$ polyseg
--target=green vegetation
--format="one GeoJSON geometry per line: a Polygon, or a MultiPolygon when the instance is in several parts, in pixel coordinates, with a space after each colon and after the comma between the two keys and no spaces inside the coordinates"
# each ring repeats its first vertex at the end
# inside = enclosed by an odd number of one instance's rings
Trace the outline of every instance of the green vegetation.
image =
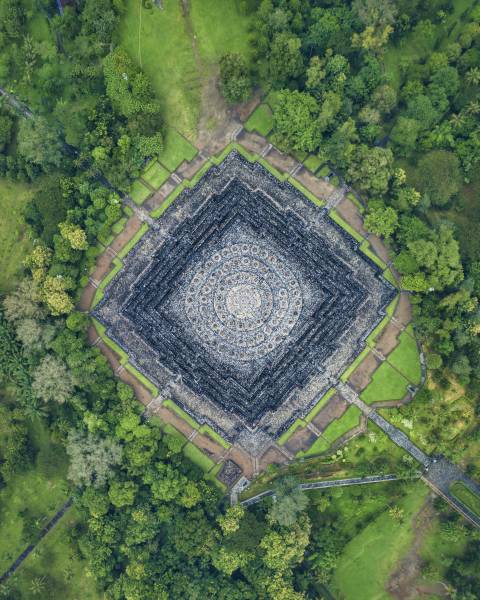
{"type": "Polygon", "coordinates": [[[273,119],[271,110],[267,104],[260,104],[252,113],[245,123],[245,129],[250,132],[254,131],[265,137],[269,134],[273,127],[273,119]]]}
{"type": "Polygon", "coordinates": [[[22,216],[22,211],[26,204],[31,198],[34,192],[34,188],[26,184],[12,182],[4,179],[0,179],[0,192],[2,216],[0,223],[0,294],[13,288],[17,279],[18,272],[21,268],[23,259],[31,247],[31,243],[26,236],[22,216]]]}
{"type": "Polygon", "coordinates": [[[144,203],[147,198],[151,195],[151,191],[142,183],[138,179],[132,184],[130,192],[130,196],[135,203],[135,204],[140,205],[144,203]]]}
{"type": "Polygon", "coordinates": [[[312,445],[306,452],[300,451],[297,456],[302,457],[312,456],[326,451],[333,443],[350,430],[359,425],[361,411],[355,406],[350,406],[340,418],[336,419],[329,424],[322,434],[312,445]]]}
{"type": "Polygon", "coordinates": [[[154,188],[156,189],[160,188],[163,183],[168,179],[170,173],[157,162],[153,161],[147,168],[143,174],[142,173],[142,178],[154,188]]]}
{"type": "Polygon", "coordinates": [[[18,593],[20,598],[30,598],[38,595],[38,591],[53,598],[62,598],[62,600],[76,600],[78,596],[78,590],[82,590],[82,600],[100,600],[104,597],[97,588],[95,579],[86,569],[86,564],[79,559],[75,548],[71,541],[72,536],[76,528],[82,526],[82,519],[77,510],[72,508],[41,543],[41,547],[29,556],[17,573],[7,584],[6,589],[11,589],[13,594],[18,593]]]}
{"type": "Polygon", "coordinates": [[[411,519],[419,510],[427,494],[427,489],[421,484],[416,484],[410,488],[408,495],[396,504],[401,512],[401,519],[397,520],[388,512],[384,512],[363,529],[352,541],[347,544],[339,558],[333,579],[333,590],[341,595],[347,600],[380,600],[388,597],[385,591],[385,586],[391,573],[398,562],[407,551],[412,541],[414,533],[411,524],[411,519]]]}
{"type": "Polygon", "coordinates": [[[451,486],[451,490],[452,494],[464,504],[468,508],[475,514],[480,517],[480,497],[473,492],[468,488],[467,488],[463,482],[457,481],[451,486]]]}
{"type": "Polygon", "coordinates": [[[148,76],[158,97],[162,99],[164,106],[164,116],[165,122],[193,139],[195,135],[200,108],[200,86],[197,80],[198,74],[191,39],[186,26],[181,4],[175,0],[164,0],[164,10],[160,11],[155,7],[149,10],[144,9],[137,0],[127,0],[118,30],[120,43],[148,76]]]}
{"type": "Polygon", "coordinates": [[[408,381],[387,362],[383,362],[374,373],[370,383],[361,394],[361,399],[368,404],[375,402],[379,402],[391,400],[400,400],[404,398],[407,392],[408,381]]]}
{"type": "Polygon", "coordinates": [[[321,157],[316,155],[309,155],[303,163],[306,168],[313,173],[316,173],[322,165],[323,161],[321,157]]]}
{"type": "Polygon", "coordinates": [[[197,465],[206,473],[208,472],[214,467],[215,463],[209,458],[196,446],[190,442],[183,448],[184,455],[190,460],[197,465]]]}
{"type": "Polygon", "coordinates": [[[2,516],[2,535],[0,541],[0,571],[3,573],[24,549],[38,538],[38,534],[46,523],[59,509],[68,497],[65,480],[67,464],[67,458],[62,446],[53,443],[48,429],[38,421],[30,426],[28,433],[29,444],[34,458],[33,463],[26,465],[9,480],[8,486],[0,490],[0,509],[2,516]]]}
{"type": "Polygon", "coordinates": [[[174,129],[170,127],[166,131],[164,148],[159,155],[159,161],[170,171],[175,171],[184,160],[189,161],[193,159],[197,153],[196,148],[184,137],[174,129]]]}
{"type": "Polygon", "coordinates": [[[388,362],[405,376],[411,382],[415,385],[419,384],[421,380],[421,369],[418,348],[416,340],[408,333],[405,331],[400,334],[398,339],[399,343],[393,351],[388,357],[388,362]]]}

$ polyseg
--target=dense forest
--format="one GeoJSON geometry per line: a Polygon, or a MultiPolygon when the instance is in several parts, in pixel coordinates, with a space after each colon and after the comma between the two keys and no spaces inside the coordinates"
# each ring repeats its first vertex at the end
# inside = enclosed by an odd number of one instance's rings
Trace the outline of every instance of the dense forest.
{"type": "MultiPolygon", "coordinates": [[[[121,215],[121,199],[148,159],[161,151],[166,133],[161,100],[134,59],[118,44],[115,32],[124,9],[122,0],[77,0],[58,15],[54,1],[38,0],[32,13],[16,0],[0,0],[0,84],[5,91],[0,104],[0,176],[13,181],[39,184],[23,215],[32,244],[19,285],[4,297],[0,314],[0,381],[5,389],[0,396],[0,485],[4,487],[36,459],[29,446],[28,423],[40,419],[69,456],[69,487],[82,517],[71,540],[108,598],[129,600],[201,598],[290,600],[323,597],[343,547],[357,532],[346,530],[340,514],[319,499],[321,518],[290,478],[278,480],[275,503],[264,502],[251,509],[229,507],[225,498],[181,452],[178,440],[144,417],[131,388],[116,379],[105,357],[87,342],[88,317],[74,309],[99,251],[97,236],[107,236],[121,215]],[[41,43],[28,32],[36,10],[47,14],[52,36],[41,43]]],[[[238,3],[251,18],[252,66],[227,51],[220,65],[222,91],[228,103],[244,102],[255,86],[273,98],[274,143],[286,151],[318,153],[367,203],[365,229],[385,239],[405,289],[412,292],[415,331],[425,350],[430,375],[441,391],[458,382],[472,399],[480,394],[480,245],[478,241],[480,186],[480,4],[466,1],[459,16],[451,0],[250,0],[238,3]]],[[[472,600],[479,596],[478,537],[471,535],[461,558],[451,560],[445,575],[458,600],[472,600]]],[[[444,540],[466,535],[464,526],[444,508],[440,510],[444,540]]],[[[415,401],[427,411],[434,411],[435,395],[425,387],[415,401]]],[[[397,502],[407,491],[400,482],[390,492],[397,502]]],[[[468,465],[473,476],[480,477],[479,460],[468,465]]],[[[15,588],[8,588],[6,598],[21,598],[15,588]]],[[[478,440],[479,427],[471,429],[468,440],[478,440]]]]}

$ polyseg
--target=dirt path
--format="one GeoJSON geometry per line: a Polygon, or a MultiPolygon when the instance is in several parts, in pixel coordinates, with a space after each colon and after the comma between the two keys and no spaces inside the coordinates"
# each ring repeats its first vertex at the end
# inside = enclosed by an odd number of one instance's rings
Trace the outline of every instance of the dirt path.
{"type": "Polygon", "coordinates": [[[413,541],[408,553],[403,557],[395,570],[391,575],[389,580],[386,586],[386,590],[397,600],[413,600],[419,597],[419,589],[416,584],[421,574],[422,559],[420,553],[423,541],[431,526],[435,516],[435,512],[432,505],[432,496],[429,495],[419,511],[414,516],[412,520],[412,528],[415,533],[413,541]]]}

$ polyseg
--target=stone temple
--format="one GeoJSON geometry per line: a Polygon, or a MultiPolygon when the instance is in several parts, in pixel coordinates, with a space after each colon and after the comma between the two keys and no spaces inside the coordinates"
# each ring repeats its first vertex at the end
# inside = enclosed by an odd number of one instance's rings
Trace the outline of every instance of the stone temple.
{"type": "Polygon", "coordinates": [[[318,208],[290,183],[280,181],[258,163],[251,163],[234,151],[218,166],[212,167],[193,189],[184,190],[164,215],[152,226],[124,260],[124,267],[108,286],[104,298],[92,314],[107,327],[107,334],[129,354],[130,362],[159,388],[162,398],[171,398],[201,423],[208,423],[230,442],[237,442],[253,455],[259,454],[297,418],[306,415],[364,347],[366,338],[385,314],[385,308],[396,294],[392,285],[383,278],[380,268],[359,249],[358,242],[332,220],[325,209],[318,208]]]}

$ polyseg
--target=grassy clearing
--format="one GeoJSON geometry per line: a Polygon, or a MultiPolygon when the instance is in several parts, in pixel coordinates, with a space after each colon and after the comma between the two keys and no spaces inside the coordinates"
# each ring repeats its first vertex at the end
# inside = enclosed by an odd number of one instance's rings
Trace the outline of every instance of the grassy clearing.
{"type": "Polygon", "coordinates": [[[1,535],[0,540],[0,573],[7,569],[27,545],[35,541],[43,527],[67,499],[67,489],[65,480],[68,460],[63,447],[51,441],[49,432],[40,421],[34,421],[29,430],[30,443],[35,457],[33,465],[14,476],[0,492],[1,535]]]}
{"type": "Polygon", "coordinates": [[[404,330],[399,337],[399,344],[388,357],[388,362],[392,365],[415,385],[419,384],[421,380],[421,370],[419,353],[417,344],[414,338],[406,332],[404,330]]]}
{"type": "Polygon", "coordinates": [[[266,104],[261,104],[253,112],[245,123],[245,128],[248,132],[255,131],[263,136],[267,136],[273,128],[273,116],[270,107],[266,104]]]}
{"type": "Polygon", "coordinates": [[[163,183],[167,180],[170,174],[168,171],[157,162],[153,161],[142,175],[142,178],[154,188],[156,189],[160,188],[163,183]]]}
{"type": "Polygon", "coordinates": [[[185,456],[198,466],[206,473],[210,471],[216,464],[209,458],[196,446],[191,442],[190,442],[183,448],[183,452],[185,456]]]}
{"type": "Polygon", "coordinates": [[[461,482],[457,481],[451,486],[450,490],[454,496],[469,508],[473,512],[480,517],[480,497],[475,494],[461,482]]]}
{"type": "Polygon", "coordinates": [[[216,63],[225,52],[233,52],[241,54],[249,63],[251,57],[252,49],[250,44],[249,33],[250,17],[241,13],[238,9],[238,2],[234,0],[194,0],[190,0],[190,15],[192,26],[196,36],[196,41],[202,60],[209,65],[216,63]]]}
{"type": "Polygon", "coordinates": [[[175,130],[170,128],[166,131],[164,143],[164,148],[159,157],[160,162],[170,171],[174,172],[184,160],[189,161],[193,159],[197,153],[197,149],[185,138],[175,130]]]}
{"type": "MultiPolygon", "coordinates": [[[[401,521],[395,520],[385,511],[368,525],[346,545],[340,557],[333,581],[333,593],[347,600],[382,600],[391,598],[384,589],[390,575],[398,562],[407,551],[413,539],[414,533],[411,523],[412,518],[419,510],[428,492],[426,487],[418,483],[412,486],[408,495],[398,501],[397,505],[405,512],[401,521]]],[[[356,510],[361,503],[353,503],[356,510]]]]}
{"type": "Polygon", "coordinates": [[[0,293],[6,292],[14,287],[19,269],[25,256],[31,248],[31,244],[25,235],[25,228],[22,217],[22,211],[27,202],[31,199],[35,191],[35,187],[27,184],[12,182],[6,179],[0,178],[0,205],[2,212],[2,217],[0,221],[0,293]]]}
{"type": "Polygon", "coordinates": [[[309,155],[307,159],[303,163],[306,168],[314,174],[323,164],[324,161],[316,155],[309,155]]]}
{"type": "Polygon", "coordinates": [[[150,196],[151,192],[147,187],[138,180],[133,182],[130,191],[130,196],[134,202],[138,205],[142,205],[149,196],[150,196]]]}
{"type": "Polygon", "coordinates": [[[96,588],[94,576],[88,569],[87,564],[80,559],[77,551],[69,540],[70,534],[80,521],[77,511],[73,507],[42,541],[38,549],[29,556],[17,573],[10,581],[11,589],[19,594],[19,598],[26,599],[37,597],[33,592],[32,582],[37,581],[42,582],[42,591],[38,597],[67,600],[77,600],[81,589],[81,600],[100,600],[104,595],[96,588]]]}
{"type": "Polygon", "coordinates": [[[193,429],[198,430],[200,425],[187,413],[173,401],[167,398],[162,404],[167,408],[177,415],[190,425],[193,429]]]}
{"type": "Polygon", "coordinates": [[[301,451],[296,455],[299,457],[307,457],[327,451],[328,449],[336,440],[359,424],[361,412],[356,406],[350,406],[344,414],[340,418],[335,420],[326,428],[321,437],[318,438],[306,452],[301,451]]]}
{"type": "Polygon", "coordinates": [[[373,375],[370,383],[361,395],[361,399],[368,404],[375,402],[394,400],[400,400],[406,395],[407,391],[408,381],[387,362],[383,362],[373,375]]]}
{"type": "Polygon", "coordinates": [[[165,123],[170,126],[174,126],[185,135],[194,140],[199,115],[201,98],[199,76],[191,41],[182,12],[181,2],[177,0],[163,0],[164,10],[155,7],[149,10],[142,8],[142,3],[138,0],[126,0],[124,13],[118,31],[119,43],[143,69],[152,82],[154,89],[163,105],[165,123]]]}

